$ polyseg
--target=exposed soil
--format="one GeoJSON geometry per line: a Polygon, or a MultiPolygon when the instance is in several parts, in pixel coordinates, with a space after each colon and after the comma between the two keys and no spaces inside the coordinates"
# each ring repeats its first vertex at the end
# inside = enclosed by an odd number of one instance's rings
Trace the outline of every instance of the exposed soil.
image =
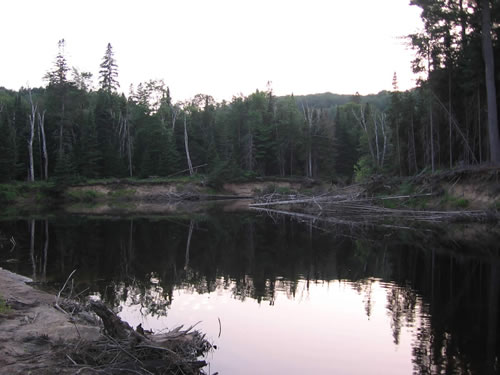
{"type": "Polygon", "coordinates": [[[208,364],[198,358],[212,349],[212,345],[205,339],[203,334],[191,327],[182,331],[182,326],[166,332],[151,334],[138,327],[136,331],[122,320],[102,302],[93,300],[84,304],[68,299],[57,297],[36,289],[26,283],[31,280],[0,268],[0,293],[8,308],[3,303],[0,315],[0,374],[30,374],[37,375],[60,374],[77,374],[84,375],[100,373],[111,374],[175,374],[198,375],[204,374],[202,368],[208,364]]]}
{"type": "Polygon", "coordinates": [[[223,189],[228,192],[232,193],[239,196],[245,196],[252,197],[262,193],[267,190],[282,189],[299,190],[303,188],[303,183],[294,182],[276,181],[277,182],[270,181],[265,182],[259,182],[237,183],[227,183],[223,185],[223,189]]]}
{"type": "Polygon", "coordinates": [[[65,342],[81,340],[93,340],[99,337],[100,327],[79,322],[77,324],[70,322],[67,315],[54,308],[55,296],[39,290],[27,284],[32,280],[0,268],[0,294],[9,307],[9,311],[0,315],[0,374],[62,374],[71,373],[66,369],[61,369],[52,352],[55,346],[65,342]]]}
{"type": "Polygon", "coordinates": [[[452,170],[431,174],[423,174],[408,178],[388,177],[380,175],[371,177],[370,181],[363,185],[369,196],[393,195],[409,194],[401,192],[401,187],[405,184],[413,186],[413,190],[410,194],[432,193],[433,197],[428,203],[428,208],[441,209],[456,209],[460,207],[458,200],[462,200],[467,209],[480,210],[494,210],[499,208],[500,202],[500,167],[475,167],[452,170]]]}

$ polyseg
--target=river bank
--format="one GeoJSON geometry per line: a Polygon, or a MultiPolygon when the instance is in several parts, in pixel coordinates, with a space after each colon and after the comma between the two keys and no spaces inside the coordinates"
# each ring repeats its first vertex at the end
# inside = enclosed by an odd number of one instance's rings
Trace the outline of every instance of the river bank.
{"type": "Polygon", "coordinates": [[[84,304],[75,300],[62,298],[61,291],[56,296],[30,286],[31,279],[0,268],[0,374],[94,374],[97,370],[108,371],[112,373],[133,373],[138,374],[169,373],[203,374],[202,369],[207,363],[197,360],[199,356],[210,350],[211,346],[198,331],[175,329],[160,335],[148,335],[139,328],[135,331],[100,302],[92,302],[84,304]]]}
{"type": "Polygon", "coordinates": [[[275,177],[261,178],[243,182],[226,182],[216,189],[207,185],[203,175],[171,179],[154,178],[141,180],[129,179],[111,179],[88,181],[76,184],[59,184],[55,182],[17,183],[0,185],[0,206],[4,217],[31,215],[57,209],[68,213],[97,214],[117,214],[141,213],[164,214],[182,211],[189,212],[197,209],[191,202],[207,202],[221,200],[264,199],[280,197],[291,199],[329,195],[342,195],[361,196],[372,199],[372,203],[387,208],[396,208],[427,210],[491,210],[495,211],[500,209],[500,168],[482,167],[449,170],[433,173],[423,172],[415,176],[405,177],[374,175],[359,183],[349,185],[337,184],[335,180],[324,181],[302,178],[285,178],[275,177]]]}

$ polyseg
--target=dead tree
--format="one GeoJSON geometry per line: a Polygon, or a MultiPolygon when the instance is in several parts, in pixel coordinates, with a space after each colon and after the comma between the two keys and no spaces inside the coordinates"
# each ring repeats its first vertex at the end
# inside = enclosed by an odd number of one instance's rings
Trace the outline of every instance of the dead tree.
{"type": "Polygon", "coordinates": [[[34,171],[33,148],[33,143],[35,128],[35,124],[37,109],[37,105],[33,103],[31,89],[28,89],[30,105],[31,107],[31,114],[27,117],[29,117],[30,129],[30,133],[28,141],[29,166],[28,173],[28,181],[33,182],[34,180],[34,171]]]}
{"type": "MultiPolygon", "coordinates": [[[[378,117],[378,121],[381,129],[383,142],[382,153],[381,151],[379,162],[380,167],[383,168],[387,149],[387,139],[386,126],[387,128],[386,119],[386,115],[385,113],[381,113],[378,117]]],[[[374,121],[377,122],[377,120],[375,117],[374,121]]],[[[377,125],[376,128],[376,132],[378,128],[378,126],[377,125]]],[[[378,141],[378,135],[377,137],[377,143],[378,141]]]]}
{"type": "Polygon", "coordinates": [[[189,151],[189,146],[187,128],[187,117],[185,113],[184,115],[184,138],[186,157],[187,159],[190,176],[192,176],[194,173],[189,151]]]}
{"type": "Polygon", "coordinates": [[[367,137],[367,141],[370,154],[373,164],[378,169],[383,168],[387,149],[387,142],[388,138],[387,133],[386,113],[376,114],[372,114],[371,118],[367,118],[365,112],[365,106],[361,105],[359,109],[359,115],[353,110],[352,112],[358,123],[367,137]]]}
{"type": "Polygon", "coordinates": [[[307,153],[306,176],[311,177],[313,176],[312,161],[312,142],[313,120],[313,110],[307,104],[305,107],[303,102],[302,106],[304,118],[308,127],[308,132],[307,153]]]}
{"type": "Polygon", "coordinates": [[[373,162],[376,164],[376,159],[372,144],[370,140],[368,128],[368,123],[366,119],[364,108],[363,106],[360,106],[359,115],[359,117],[354,110],[352,112],[358,123],[364,132],[367,137],[368,141],[368,145],[370,154],[373,162]]]}
{"type": "Polygon", "coordinates": [[[176,106],[172,105],[171,108],[172,127],[172,131],[174,131],[175,127],[176,120],[179,112],[179,108],[176,106]]]}
{"type": "Polygon", "coordinates": [[[132,160],[132,143],[130,131],[130,125],[128,108],[127,106],[126,112],[124,116],[120,113],[118,124],[118,131],[120,143],[120,156],[123,156],[126,152],[127,156],[128,168],[129,172],[129,176],[132,177],[133,175],[132,160]]]}
{"type": "Polygon", "coordinates": [[[48,178],[48,155],[46,142],[45,127],[44,129],[45,111],[46,113],[45,109],[40,116],[40,112],[37,113],[39,130],[41,135],[43,164],[44,162],[43,169],[43,173],[44,173],[43,177],[46,181],[48,178]]]}

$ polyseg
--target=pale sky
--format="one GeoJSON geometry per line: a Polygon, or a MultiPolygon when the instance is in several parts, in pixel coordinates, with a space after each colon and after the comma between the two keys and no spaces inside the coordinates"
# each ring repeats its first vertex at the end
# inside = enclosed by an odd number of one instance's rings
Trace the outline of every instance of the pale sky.
{"type": "Polygon", "coordinates": [[[419,30],[421,24],[418,8],[409,6],[409,0],[146,0],[139,1],[119,0],[3,0],[0,4],[2,45],[0,60],[0,85],[15,90],[27,85],[34,87],[45,85],[41,77],[52,67],[57,51],[57,41],[66,39],[66,54],[69,65],[93,73],[96,83],[100,64],[108,42],[112,44],[118,66],[121,91],[128,93],[129,85],[152,79],[163,79],[170,88],[174,100],[185,100],[199,93],[213,95],[217,100],[228,99],[240,93],[247,95],[258,89],[265,89],[269,80],[277,95],[331,92],[342,94],[368,94],[391,89],[393,73],[397,72],[400,90],[415,87],[415,81],[410,64],[412,53],[400,37],[419,30]]]}

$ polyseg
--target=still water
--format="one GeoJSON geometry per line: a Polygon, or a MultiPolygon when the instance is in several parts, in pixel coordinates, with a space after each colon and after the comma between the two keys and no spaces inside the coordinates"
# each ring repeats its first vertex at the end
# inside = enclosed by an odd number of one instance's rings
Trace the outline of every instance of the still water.
{"type": "Polygon", "coordinates": [[[114,217],[52,216],[45,218],[21,218],[0,221],[0,266],[56,287],[76,268],[76,289],[99,297],[118,311],[120,316],[134,326],[141,323],[144,328],[156,331],[181,325],[196,325],[217,348],[208,355],[206,373],[238,374],[494,374],[499,372],[498,305],[500,274],[500,234],[497,227],[477,225],[418,228],[403,231],[389,228],[352,227],[347,226],[325,227],[313,222],[299,222],[288,217],[213,209],[193,216],[114,217]]]}

